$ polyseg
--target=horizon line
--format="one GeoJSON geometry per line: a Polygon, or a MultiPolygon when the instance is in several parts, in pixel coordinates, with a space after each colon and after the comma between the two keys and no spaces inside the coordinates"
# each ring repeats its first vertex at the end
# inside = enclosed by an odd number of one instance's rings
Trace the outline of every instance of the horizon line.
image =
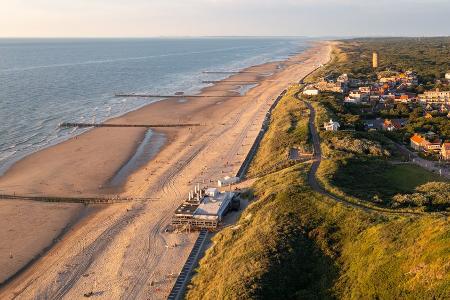
{"type": "Polygon", "coordinates": [[[0,36],[0,39],[154,39],[159,38],[163,39],[180,38],[300,38],[323,39],[333,39],[337,38],[341,39],[364,38],[427,38],[450,37],[450,35],[423,35],[419,36],[405,35],[334,35],[161,35],[159,36],[34,36],[0,36]]]}

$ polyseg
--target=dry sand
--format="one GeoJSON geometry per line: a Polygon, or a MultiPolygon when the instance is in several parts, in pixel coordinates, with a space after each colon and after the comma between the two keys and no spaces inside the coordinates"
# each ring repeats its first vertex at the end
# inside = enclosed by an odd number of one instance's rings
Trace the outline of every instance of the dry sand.
{"type": "MultiPolygon", "coordinates": [[[[328,61],[330,48],[325,42],[283,63],[271,63],[247,69],[258,73],[242,73],[231,76],[230,80],[257,80],[261,83],[249,91],[244,98],[213,98],[193,99],[183,102],[172,99],[155,103],[107,122],[120,123],[166,123],[175,121],[201,123],[206,126],[191,128],[176,128],[157,130],[168,135],[167,144],[152,161],[131,175],[121,192],[126,196],[155,198],[152,200],[110,205],[85,218],[68,232],[61,241],[36,262],[0,290],[0,299],[60,298],[78,299],[91,290],[98,299],[160,299],[166,297],[174,282],[173,274],[178,274],[189,253],[197,234],[166,233],[164,229],[169,223],[173,211],[182,201],[194,182],[199,182],[205,185],[226,175],[235,175],[260,129],[267,110],[281,91],[310,72],[319,64],[328,61]],[[268,72],[275,72],[270,76],[259,76],[268,72]]],[[[29,156],[12,167],[0,180],[0,190],[25,194],[80,195],[94,195],[112,191],[101,188],[130,156],[143,136],[144,130],[136,128],[119,129],[99,128],[90,131],[76,138],[29,156]]],[[[38,229],[29,227],[24,223],[14,225],[17,230],[27,231],[37,239],[45,239],[43,231],[51,231],[52,226],[62,229],[80,208],[74,205],[53,204],[67,210],[59,223],[51,216],[49,222],[53,224],[38,229]]],[[[42,250],[42,246],[32,247],[26,251],[20,240],[21,232],[17,233],[10,244],[16,247],[15,252],[28,252],[30,259],[42,250]]],[[[228,83],[220,83],[204,90],[203,94],[231,93],[233,86],[228,83]]],[[[12,275],[13,270],[2,271],[3,278],[12,275]]],[[[15,202],[5,202],[7,212],[15,202]]],[[[43,214],[35,215],[30,212],[27,218],[37,218],[43,214]]],[[[4,225],[1,218],[0,229],[4,225]]],[[[25,254],[22,262],[27,261],[25,254]]],[[[3,234],[0,240],[5,241],[3,234]]]]}

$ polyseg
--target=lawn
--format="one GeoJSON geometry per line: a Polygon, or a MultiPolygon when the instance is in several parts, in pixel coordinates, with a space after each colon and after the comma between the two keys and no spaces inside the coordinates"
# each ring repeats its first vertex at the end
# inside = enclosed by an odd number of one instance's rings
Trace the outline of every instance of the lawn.
{"type": "Polygon", "coordinates": [[[431,182],[445,181],[445,179],[437,175],[417,166],[408,164],[395,165],[385,160],[356,157],[349,158],[326,160],[321,163],[318,173],[319,178],[326,188],[340,195],[346,195],[379,204],[390,205],[394,196],[398,194],[409,194],[415,192],[416,188],[426,183],[431,182]]]}
{"type": "Polygon", "coordinates": [[[409,164],[395,165],[390,171],[382,175],[386,181],[391,186],[396,187],[401,190],[409,192],[413,191],[416,187],[432,181],[445,181],[445,179],[434,173],[432,173],[418,166],[413,165],[409,164]]]}

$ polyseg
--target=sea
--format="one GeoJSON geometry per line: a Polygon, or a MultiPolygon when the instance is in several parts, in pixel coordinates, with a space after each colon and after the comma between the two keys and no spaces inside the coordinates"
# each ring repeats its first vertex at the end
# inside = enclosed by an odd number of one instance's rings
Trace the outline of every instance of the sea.
{"type": "Polygon", "coordinates": [[[88,129],[70,128],[59,128],[61,122],[83,122],[96,123],[134,110],[160,99],[133,98],[116,98],[115,93],[137,93],[170,94],[181,92],[192,94],[198,92],[206,85],[201,80],[219,80],[225,78],[227,74],[208,74],[203,71],[236,71],[246,67],[267,62],[286,59],[290,55],[303,51],[309,47],[311,40],[306,38],[160,38],[138,39],[0,39],[0,174],[4,173],[13,163],[29,154],[82,133],[88,129]]]}

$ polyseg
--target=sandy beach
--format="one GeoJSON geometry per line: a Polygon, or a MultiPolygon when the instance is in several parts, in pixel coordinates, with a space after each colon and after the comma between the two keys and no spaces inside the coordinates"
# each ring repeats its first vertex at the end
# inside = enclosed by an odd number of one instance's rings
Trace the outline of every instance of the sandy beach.
{"type": "Polygon", "coordinates": [[[91,290],[98,299],[161,299],[166,297],[196,238],[197,233],[183,234],[165,232],[173,211],[184,199],[193,184],[198,182],[205,186],[222,177],[236,174],[258,133],[268,108],[283,90],[329,59],[330,47],[328,43],[318,43],[308,50],[285,61],[269,63],[248,68],[246,73],[237,73],[225,80],[203,90],[201,95],[236,95],[239,84],[225,81],[256,81],[260,83],[241,97],[218,97],[189,99],[184,101],[172,99],[156,102],[107,122],[116,124],[175,123],[199,123],[203,126],[188,128],[162,128],[154,131],[165,135],[166,142],[157,155],[129,176],[122,187],[108,187],[108,182],[131,157],[146,133],[145,128],[96,128],[74,138],[26,157],[11,167],[0,179],[0,191],[7,194],[68,196],[89,196],[119,194],[125,197],[146,197],[150,200],[116,204],[94,209],[77,204],[0,200],[0,265],[8,267],[0,269],[0,282],[11,276],[42,252],[64,231],[62,239],[43,255],[0,289],[0,299],[62,298],[78,299],[91,290]],[[79,219],[83,213],[88,216],[79,219]]]}

